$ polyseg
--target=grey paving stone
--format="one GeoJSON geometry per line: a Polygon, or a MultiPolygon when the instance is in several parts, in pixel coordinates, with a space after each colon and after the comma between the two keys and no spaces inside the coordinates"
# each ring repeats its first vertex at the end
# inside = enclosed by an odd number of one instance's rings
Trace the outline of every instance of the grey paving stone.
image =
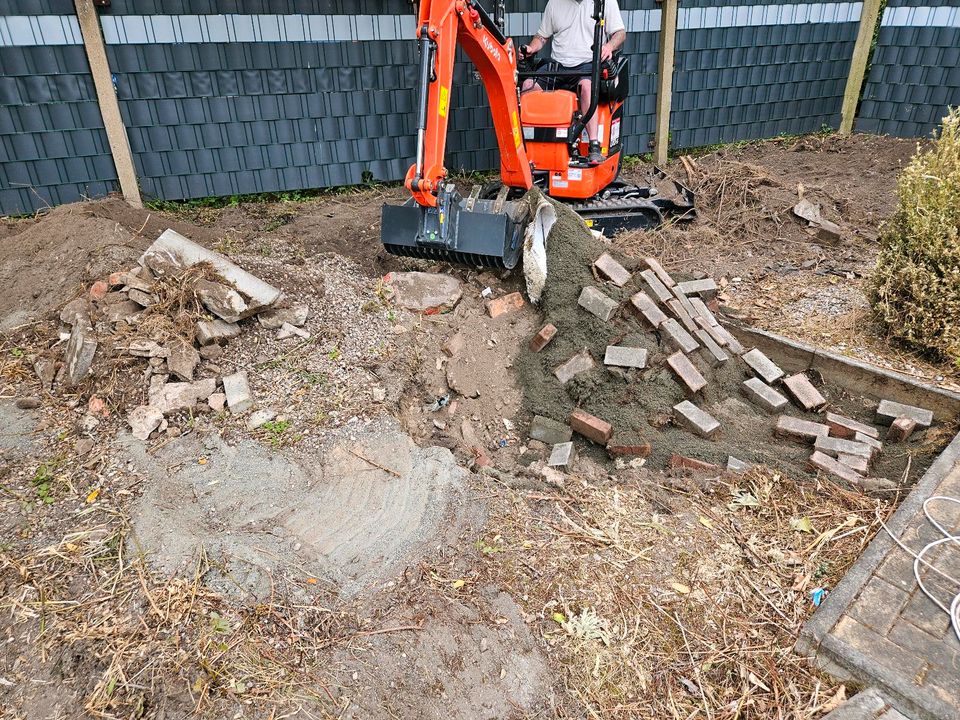
{"type": "Polygon", "coordinates": [[[712,415],[686,400],[673,406],[674,417],[678,424],[701,437],[712,439],[720,429],[720,423],[712,415]]]}
{"type": "Polygon", "coordinates": [[[578,300],[578,304],[589,312],[602,320],[607,321],[615,314],[618,308],[618,303],[596,288],[589,286],[583,288],[578,300]]]}
{"type": "Polygon", "coordinates": [[[784,376],[784,372],[777,365],[758,349],[755,348],[742,355],[744,361],[755,375],[768,384],[772,384],[779,380],[784,376]]]}
{"type": "Polygon", "coordinates": [[[752,402],[766,410],[772,412],[776,412],[781,410],[788,405],[788,401],[786,397],[766,384],[761,379],[754,377],[744,381],[741,385],[741,390],[752,402]]]}
{"type": "Polygon", "coordinates": [[[647,354],[647,350],[642,348],[636,348],[620,346],[607,346],[605,352],[604,365],[633,368],[643,368],[646,366],[647,354]]]}
{"type": "Polygon", "coordinates": [[[894,420],[899,417],[909,417],[915,420],[918,426],[924,428],[929,427],[933,421],[933,415],[932,411],[917,407],[903,404],[888,400],[882,400],[878,406],[876,414],[878,423],[888,425],[894,420]]]}
{"type": "Polygon", "coordinates": [[[545,416],[535,415],[532,422],[528,433],[530,438],[551,445],[559,444],[571,440],[573,431],[566,423],[559,422],[545,416]]]}
{"type": "Polygon", "coordinates": [[[669,318],[660,324],[660,328],[666,335],[671,344],[677,349],[685,353],[689,353],[695,351],[699,346],[698,342],[682,327],[678,321],[672,318],[669,318]]]}

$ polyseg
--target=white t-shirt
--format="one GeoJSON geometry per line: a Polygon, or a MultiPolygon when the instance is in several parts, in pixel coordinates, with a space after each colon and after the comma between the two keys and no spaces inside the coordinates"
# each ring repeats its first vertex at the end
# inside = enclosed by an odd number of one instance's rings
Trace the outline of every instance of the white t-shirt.
{"type": "MultiPolygon", "coordinates": [[[[595,3],[591,0],[548,0],[539,29],[536,34],[546,39],[553,38],[551,58],[564,66],[570,67],[593,61],[592,47],[595,23],[592,16],[595,3]]],[[[616,32],[625,29],[617,0],[606,0],[604,29],[608,38],[616,32]]]]}

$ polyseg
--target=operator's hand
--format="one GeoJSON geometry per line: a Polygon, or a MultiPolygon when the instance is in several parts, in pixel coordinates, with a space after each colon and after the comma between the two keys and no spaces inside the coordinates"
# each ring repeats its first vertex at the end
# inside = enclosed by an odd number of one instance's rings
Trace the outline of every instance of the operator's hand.
{"type": "Polygon", "coordinates": [[[601,49],[600,58],[602,62],[608,61],[612,59],[613,49],[609,43],[604,43],[601,49]]]}
{"type": "Polygon", "coordinates": [[[524,60],[529,57],[530,53],[529,45],[521,45],[518,49],[518,57],[520,60],[524,60]]]}

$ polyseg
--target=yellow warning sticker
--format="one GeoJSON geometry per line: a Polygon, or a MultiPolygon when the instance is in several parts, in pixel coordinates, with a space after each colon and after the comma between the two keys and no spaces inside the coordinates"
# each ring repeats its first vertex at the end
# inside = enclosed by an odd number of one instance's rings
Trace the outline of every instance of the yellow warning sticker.
{"type": "Polygon", "coordinates": [[[586,226],[589,227],[593,227],[594,223],[594,221],[590,219],[585,219],[584,221],[586,226]]]}
{"type": "Polygon", "coordinates": [[[515,110],[512,114],[512,128],[513,136],[515,143],[515,147],[519,148],[521,144],[522,140],[521,132],[520,130],[517,112],[515,110]]]}
{"type": "Polygon", "coordinates": [[[438,114],[442,118],[447,116],[449,101],[449,88],[440,85],[439,91],[438,114]]]}

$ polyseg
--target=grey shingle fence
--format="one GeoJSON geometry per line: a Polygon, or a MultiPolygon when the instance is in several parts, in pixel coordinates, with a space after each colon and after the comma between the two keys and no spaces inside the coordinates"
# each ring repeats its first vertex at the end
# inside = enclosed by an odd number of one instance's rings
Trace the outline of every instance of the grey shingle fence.
{"type": "Polygon", "coordinates": [[[947,106],[960,106],[960,0],[889,0],[883,17],[856,124],[856,130],[908,137],[929,135],[939,124],[947,106]]]}
{"type": "MultiPolygon", "coordinates": [[[[305,189],[402,178],[412,160],[416,70],[415,20],[408,0],[116,0],[99,12],[107,55],[144,198],[172,199],[305,189]]],[[[671,121],[672,147],[679,148],[836,128],[862,5],[858,2],[808,2],[804,0],[683,0],[679,11],[671,121]]],[[[5,0],[0,11],[0,214],[15,214],[116,190],[116,176],[71,0],[5,0]]],[[[898,24],[885,24],[865,92],[859,129],[924,135],[960,86],[956,76],[960,28],[906,25],[897,14],[898,24]]],[[[657,67],[661,5],[654,0],[620,0],[629,33],[625,51],[631,59],[631,90],[624,130],[629,154],[648,152],[656,121],[657,67]]],[[[450,169],[487,170],[497,167],[496,145],[484,92],[470,65],[457,64],[446,164],[450,169]]],[[[525,40],[536,30],[545,0],[509,1],[508,33],[525,40]]],[[[906,3],[891,0],[886,20],[906,3]]]]}

